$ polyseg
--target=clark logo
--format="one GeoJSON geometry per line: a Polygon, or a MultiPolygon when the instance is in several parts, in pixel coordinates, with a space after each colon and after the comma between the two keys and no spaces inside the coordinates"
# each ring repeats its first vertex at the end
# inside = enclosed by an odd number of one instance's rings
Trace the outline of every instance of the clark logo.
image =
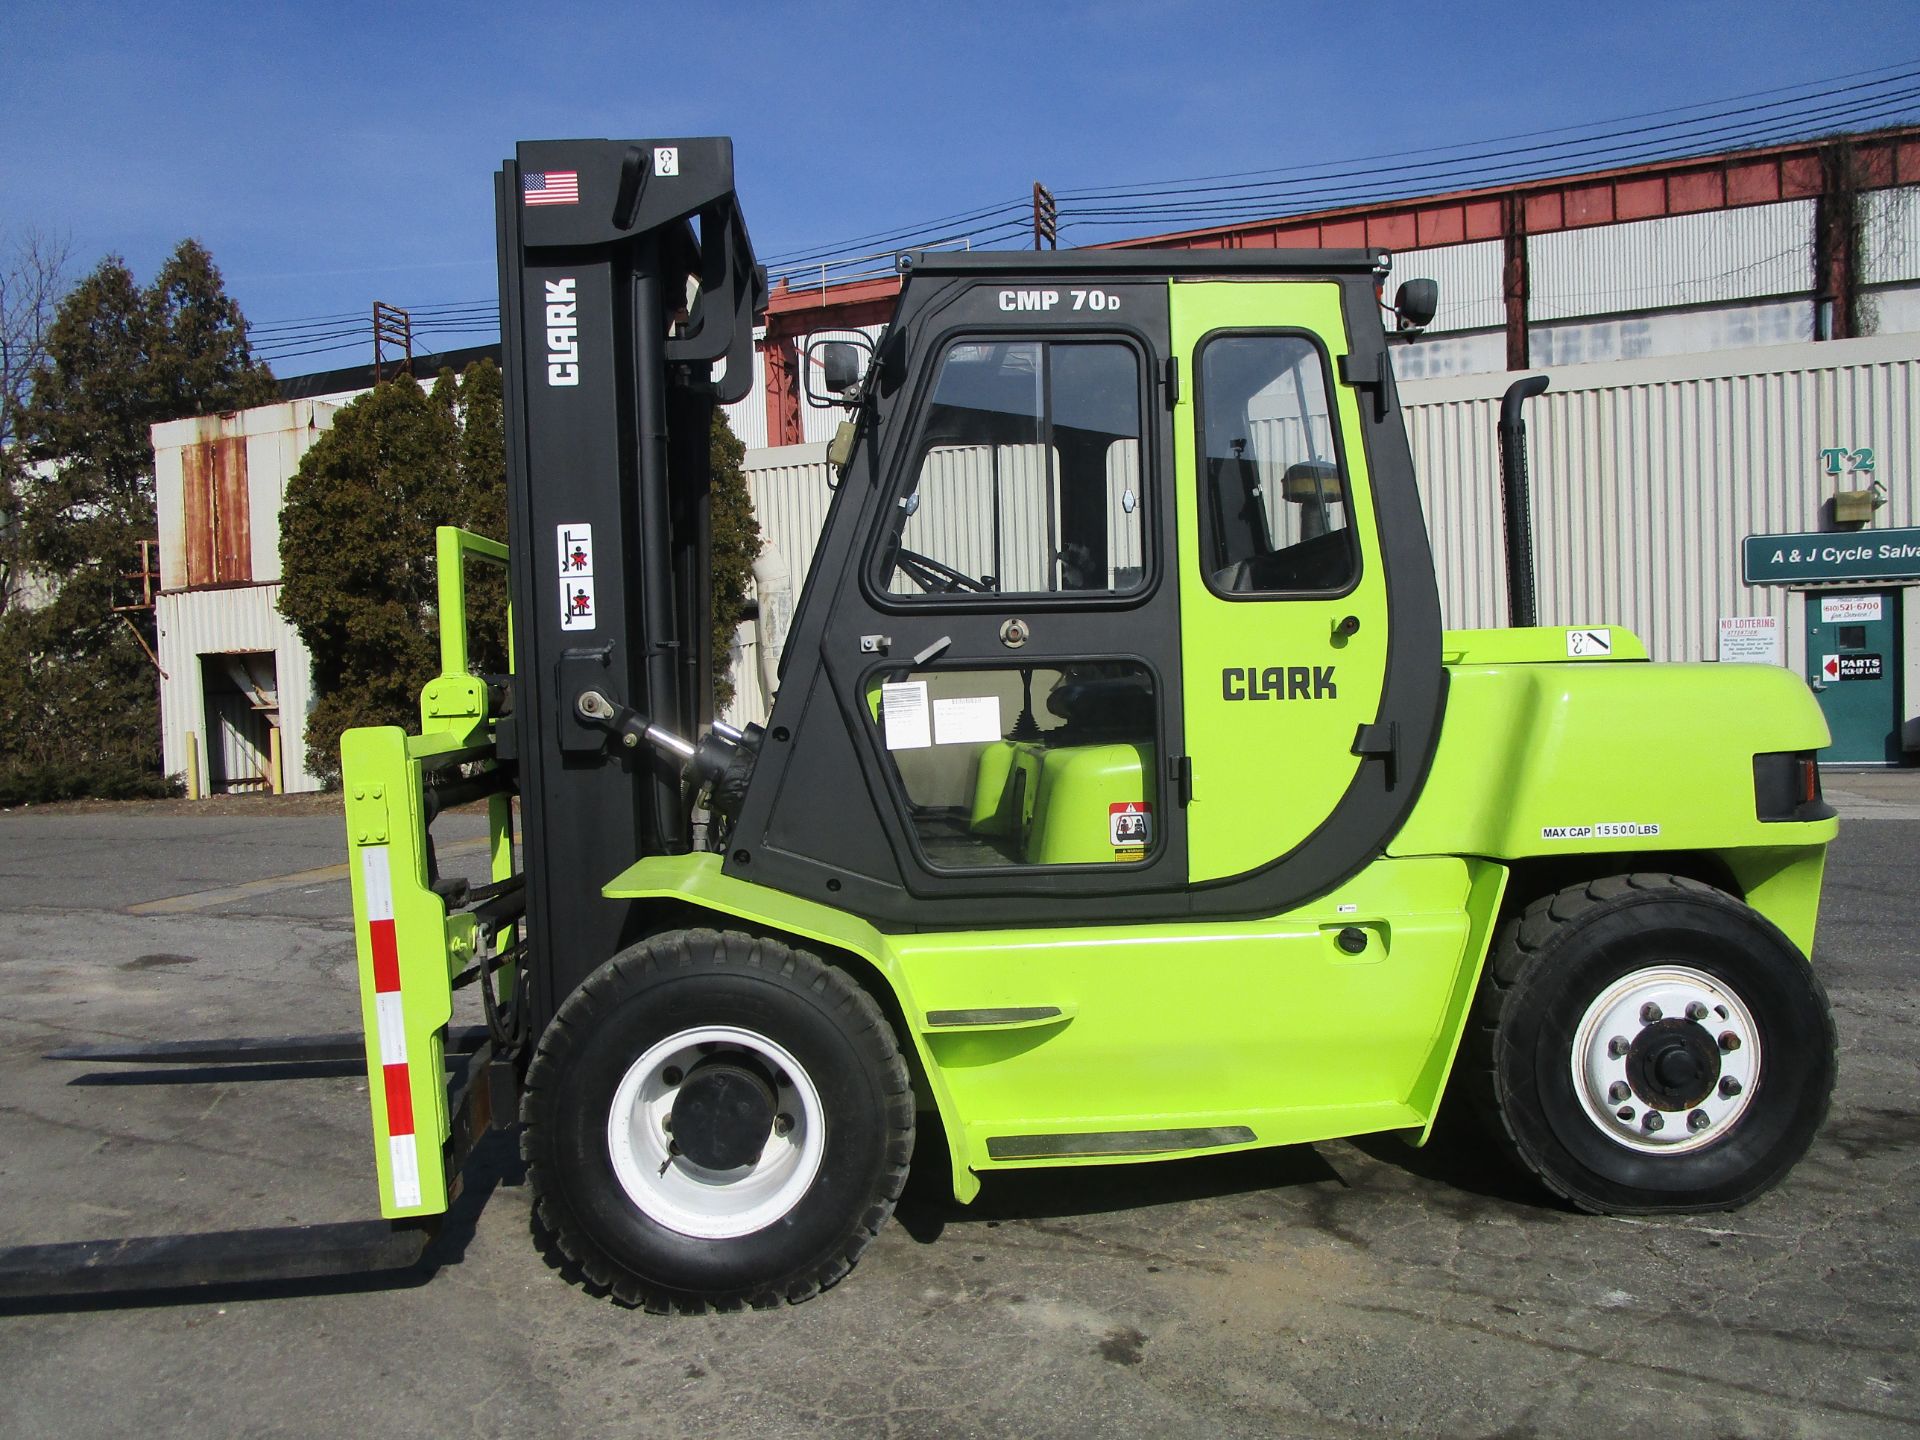
{"type": "Polygon", "coordinates": [[[1229,667],[1222,671],[1222,695],[1226,701],[1269,700],[1317,700],[1338,698],[1334,666],[1315,666],[1269,667],[1264,669],[1229,667]]]}
{"type": "Polygon", "coordinates": [[[545,282],[545,329],[548,352],[548,382],[550,386],[578,386],[580,379],[578,329],[574,277],[545,282]]]}

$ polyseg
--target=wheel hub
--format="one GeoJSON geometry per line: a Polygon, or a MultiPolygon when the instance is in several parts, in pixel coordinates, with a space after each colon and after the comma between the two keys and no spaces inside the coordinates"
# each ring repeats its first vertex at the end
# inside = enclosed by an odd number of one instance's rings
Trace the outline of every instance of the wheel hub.
{"type": "Polygon", "coordinates": [[[1714,1037],[1695,1021],[1668,1017],[1645,1027],[1630,1042],[1626,1059],[1626,1077],[1634,1095],[1645,1104],[1663,1111],[1690,1109],[1706,1099],[1714,1092],[1721,1075],[1720,1053],[1714,1037]]]}
{"type": "Polygon", "coordinates": [[[817,1086],[794,1054],[769,1036],[744,1027],[714,1025],[681,1030],[654,1043],[633,1061],[612,1096],[606,1119],[607,1150],[618,1183],[637,1209],[668,1229],[700,1239],[729,1239],[753,1233],[779,1221],[802,1199],[819,1171],[826,1147],[826,1115],[817,1086]]]}
{"type": "Polygon", "coordinates": [[[670,1114],[673,1141],[692,1163],[710,1170],[727,1171],[757,1163],[775,1126],[776,1102],[772,1088],[760,1076],[742,1065],[717,1061],[697,1067],[677,1090],[670,1114]]]}
{"type": "Polygon", "coordinates": [[[1760,1037],[1751,1013],[1733,990],[1718,979],[1688,967],[1660,966],[1633,972],[1614,982],[1588,1006],[1575,1033],[1570,1060],[1576,1093],[1589,1119],[1614,1142],[1647,1153],[1672,1154],[1705,1147],[1730,1131],[1747,1109],[1761,1069],[1760,1037]]]}

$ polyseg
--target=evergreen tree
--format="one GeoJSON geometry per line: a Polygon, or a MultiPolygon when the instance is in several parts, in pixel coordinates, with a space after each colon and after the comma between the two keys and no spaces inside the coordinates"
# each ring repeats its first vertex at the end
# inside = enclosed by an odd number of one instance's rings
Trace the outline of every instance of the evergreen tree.
{"type": "MultiPolygon", "coordinates": [[[[369,725],[417,726],[417,694],[438,671],[434,529],[451,523],[498,540],[506,534],[504,423],[501,373],[490,360],[470,366],[457,383],[444,371],[428,393],[407,377],[380,386],[343,409],[305,457],[287,490],[281,516],[282,610],[311,651],[317,703],[307,722],[308,767],[316,774],[338,776],[338,738],[344,729],[369,725]]],[[[723,659],[742,610],[760,540],[741,463],[745,450],[716,411],[711,430],[714,636],[717,705],[732,697],[723,659]]],[[[491,566],[471,566],[466,577],[470,664],[482,674],[506,672],[505,574],[491,566]]]]}
{"type": "Polygon", "coordinates": [[[721,409],[713,412],[710,452],[711,489],[710,510],[712,597],[712,641],[714,661],[714,708],[723,708],[733,699],[735,687],[727,666],[730,644],[745,607],[753,566],[761,547],[761,534],[753,512],[751,494],[741,465],[746,448],[733,434],[721,409]]]}
{"type": "MultiPolygon", "coordinates": [[[[339,733],[356,725],[417,727],[417,694],[439,670],[434,529],[451,523],[497,539],[504,536],[504,489],[499,370],[486,360],[470,367],[459,382],[444,370],[429,394],[408,376],[381,385],[343,409],[305,457],[287,489],[281,517],[282,610],[312,652],[316,704],[307,721],[308,767],[318,775],[337,776],[339,733]]],[[[505,584],[484,571],[469,573],[470,653],[482,671],[505,671],[505,584]]]]}
{"type": "Polygon", "coordinates": [[[22,564],[50,594],[39,609],[11,608],[0,620],[0,798],[55,798],[62,795],[142,793],[160,789],[157,692],[151,616],[116,613],[112,606],[131,597],[122,578],[138,561],[138,541],[155,536],[151,425],[162,421],[243,408],[273,399],[272,374],[250,357],[243,319],[205,249],[190,239],[178,246],[152,284],[142,290],[121,258],[109,256],[62,300],[45,338],[45,356],[16,424],[27,467],[17,475],[15,533],[22,564]]]}

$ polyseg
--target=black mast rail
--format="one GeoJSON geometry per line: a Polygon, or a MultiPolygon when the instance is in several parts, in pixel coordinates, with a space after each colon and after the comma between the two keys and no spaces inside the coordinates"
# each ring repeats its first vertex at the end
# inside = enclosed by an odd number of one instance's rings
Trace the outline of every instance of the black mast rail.
{"type": "Polygon", "coordinates": [[[524,143],[496,177],[516,664],[511,741],[519,766],[533,1034],[578,982],[633,939],[629,909],[599,895],[605,880],[639,856],[682,851],[688,843],[677,775],[643,749],[609,754],[604,731],[582,723],[574,702],[591,688],[681,734],[697,734],[706,711],[713,663],[707,622],[709,431],[713,406],[743,398],[752,385],[752,325],[765,308],[766,288],[734,194],[731,141],[709,138],[641,141],[576,140],[524,143]]]}

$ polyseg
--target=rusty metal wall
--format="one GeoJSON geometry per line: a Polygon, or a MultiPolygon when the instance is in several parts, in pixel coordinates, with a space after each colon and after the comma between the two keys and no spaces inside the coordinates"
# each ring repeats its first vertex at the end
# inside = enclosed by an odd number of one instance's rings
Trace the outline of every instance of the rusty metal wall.
{"type": "Polygon", "coordinates": [[[269,582],[279,579],[279,517],[286,486],[306,451],[330,425],[339,407],[317,400],[281,402],[234,413],[169,421],[150,428],[154,449],[161,585],[164,591],[239,580],[269,582]]]}

